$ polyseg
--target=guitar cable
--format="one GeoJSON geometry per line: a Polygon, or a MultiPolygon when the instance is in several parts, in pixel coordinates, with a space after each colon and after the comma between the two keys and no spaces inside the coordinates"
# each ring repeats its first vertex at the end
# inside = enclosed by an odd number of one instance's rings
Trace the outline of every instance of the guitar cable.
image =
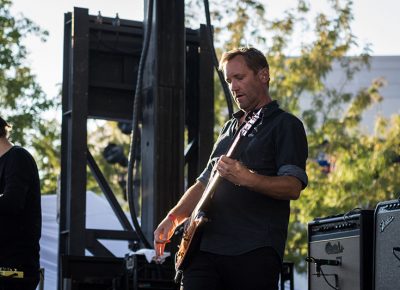
{"type": "MultiPolygon", "coordinates": [[[[153,247],[145,236],[138,221],[135,207],[133,183],[133,171],[135,168],[135,173],[138,174],[139,170],[139,166],[136,158],[140,141],[139,136],[139,115],[141,111],[143,94],[142,96],[143,77],[144,67],[147,56],[151,36],[153,13],[153,6],[154,2],[153,0],[149,0],[147,14],[146,31],[138,68],[138,72],[135,93],[133,110],[132,123],[131,142],[128,161],[127,184],[127,194],[130,214],[136,233],[146,248],[152,249],[153,247]]],[[[138,190],[137,185],[134,190],[138,190]]]]}
{"type": "MultiPolygon", "coordinates": [[[[134,101],[132,123],[131,142],[128,163],[127,186],[127,192],[130,214],[137,234],[140,239],[146,248],[153,248],[153,247],[146,238],[138,222],[134,201],[133,176],[133,169],[137,172],[139,171],[139,166],[135,159],[138,147],[137,142],[139,131],[139,114],[141,110],[142,100],[143,70],[148,51],[150,40],[152,26],[153,12],[153,6],[154,2],[153,0],[149,0],[148,3],[146,30],[144,39],[144,43],[139,63],[137,80],[134,101]]],[[[232,97],[225,81],[222,73],[218,68],[218,58],[217,58],[213,42],[212,31],[209,8],[209,4],[208,0],[204,0],[206,18],[208,34],[207,38],[213,55],[213,63],[219,77],[224,93],[230,117],[233,113],[232,97]]]]}
{"type": "Polygon", "coordinates": [[[219,64],[214,45],[213,40],[213,31],[212,29],[210,17],[209,2],[208,0],[204,0],[204,4],[206,19],[207,35],[207,39],[209,43],[210,49],[211,47],[212,57],[213,63],[219,78],[224,94],[227,105],[229,117],[233,115],[233,104],[232,99],[233,99],[230,91],[225,80],[222,72],[218,69],[219,64]]]}

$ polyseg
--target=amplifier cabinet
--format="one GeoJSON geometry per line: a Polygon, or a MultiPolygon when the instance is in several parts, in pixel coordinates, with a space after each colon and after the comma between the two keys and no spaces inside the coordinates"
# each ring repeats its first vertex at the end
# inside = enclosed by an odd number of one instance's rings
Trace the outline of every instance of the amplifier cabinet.
{"type": "Polygon", "coordinates": [[[375,290],[387,290],[400,289],[400,204],[399,200],[379,202],[375,210],[375,217],[374,221],[375,226],[374,247],[374,282],[375,290]]]}
{"type": "Polygon", "coordinates": [[[330,290],[334,289],[345,290],[372,290],[372,277],[373,267],[372,263],[373,249],[373,226],[374,210],[359,210],[357,212],[323,218],[316,219],[308,224],[308,290],[330,290]]]}

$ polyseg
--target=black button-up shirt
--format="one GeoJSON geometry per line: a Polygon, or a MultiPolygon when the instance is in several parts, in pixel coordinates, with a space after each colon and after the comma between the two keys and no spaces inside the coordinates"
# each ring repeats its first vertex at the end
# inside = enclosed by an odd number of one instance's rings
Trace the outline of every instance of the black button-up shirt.
{"type": "MultiPolygon", "coordinates": [[[[224,255],[238,255],[260,247],[269,246],[273,247],[282,258],[284,253],[290,209],[290,202],[286,200],[277,200],[260,193],[252,191],[244,187],[235,185],[224,178],[215,191],[207,214],[211,221],[205,225],[204,231],[201,243],[201,250],[224,255]]],[[[268,176],[294,176],[300,180],[304,188],[308,183],[305,167],[308,151],[307,140],[302,122],[294,116],[280,109],[277,102],[273,101],[264,107],[262,111],[262,119],[255,128],[246,136],[247,140],[242,140],[245,145],[241,150],[237,159],[242,162],[245,166],[256,173],[268,176]]],[[[238,127],[240,117],[244,115],[242,111],[235,113],[234,117],[225,124],[215,144],[207,167],[197,179],[206,185],[210,177],[212,169],[220,156],[227,153],[238,127]]]]}

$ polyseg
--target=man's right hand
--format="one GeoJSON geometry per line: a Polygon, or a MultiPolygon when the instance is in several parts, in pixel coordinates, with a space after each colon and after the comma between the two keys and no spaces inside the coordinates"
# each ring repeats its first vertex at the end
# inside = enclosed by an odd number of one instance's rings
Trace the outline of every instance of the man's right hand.
{"type": "Polygon", "coordinates": [[[196,183],[189,188],[181,198],[177,205],[175,206],[158,226],[154,233],[154,246],[156,257],[160,257],[163,255],[166,243],[170,242],[170,239],[174,233],[176,227],[186,219],[193,211],[196,205],[200,199],[205,189],[205,185],[201,181],[196,181],[196,183]]]}
{"type": "Polygon", "coordinates": [[[172,236],[175,230],[176,226],[173,220],[168,217],[168,216],[164,218],[164,219],[158,226],[156,230],[154,232],[154,250],[155,248],[156,257],[160,257],[163,255],[166,243],[169,243],[172,236]]]}

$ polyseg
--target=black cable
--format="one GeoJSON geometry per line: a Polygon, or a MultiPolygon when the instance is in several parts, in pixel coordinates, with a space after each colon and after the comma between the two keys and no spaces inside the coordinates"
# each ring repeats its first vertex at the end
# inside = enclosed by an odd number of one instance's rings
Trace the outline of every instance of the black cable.
{"type": "Polygon", "coordinates": [[[132,125],[131,142],[129,154],[127,181],[127,192],[130,214],[137,234],[140,239],[146,248],[153,248],[146,238],[142,231],[137,219],[137,214],[135,208],[133,185],[133,169],[139,170],[138,162],[136,162],[137,149],[139,130],[139,115],[141,110],[143,77],[143,73],[145,62],[147,55],[150,41],[153,13],[153,0],[149,0],[148,5],[146,31],[143,43],[143,47],[139,63],[137,80],[135,93],[133,110],[132,125]]]}
{"type": "Polygon", "coordinates": [[[322,269],[322,267],[320,267],[320,271],[322,275],[322,276],[329,287],[330,287],[335,290],[339,290],[339,287],[334,286],[331,284],[330,283],[327,279],[322,269]]]}
{"type": "Polygon", "coordinates": [[[228,109],[229,116],[230,118],[233,114],[233,109],[232,96],[222,73],[218,68],[219,64],[217,56],[215,50],[213,42],[213,34],[212,30],[210,17],[209,4],[208,0],[204,0],[204,4],[206,17],[207,30],[208,30],[207,37],[212,54],[213,58],[213,63],[216,70],[222,86],[224,93],[228,109]]]}
{"type": "Polygon", "coordinates": [[[400,247],[393,247],[393,254],[396,258],[396,259],[400,261],[400,257],[395,253],[400,251],[400,247]]]}
{"type": "Polygon", "coordinates": [[[343,219],[346,223],[347,221],[347,220],[350,214],[352,214],[356,212],[361,212],[362,210],[362,208],[356,207],[358,208],[353,208],[353,209],[347,212],[343,215],[343,219]]]}
{"type": "MultiPolygon", "coordinates": [[[[328,286],[336,290],[339,290],[339,287],[334,286],[330,284],[330,283],[327,279],[322,269],[322,264],[318,261],[322,261],[320,260],[315,258],[310,256],[311,257],[306,257],[306,262],[311,263],[313,263],[317,265],[319,270],[319,272],[321,272],[322,276],[327,284],[328,284],[328,286]]],[[[328,262],[331,260],[321,260],[324,261],[328,262]]],[[[318,275],[319,273],[318,273],[314,275],[318,275]]],[[[338,265],[334,265],[332,266],[336,266],[338,265]]]]}

